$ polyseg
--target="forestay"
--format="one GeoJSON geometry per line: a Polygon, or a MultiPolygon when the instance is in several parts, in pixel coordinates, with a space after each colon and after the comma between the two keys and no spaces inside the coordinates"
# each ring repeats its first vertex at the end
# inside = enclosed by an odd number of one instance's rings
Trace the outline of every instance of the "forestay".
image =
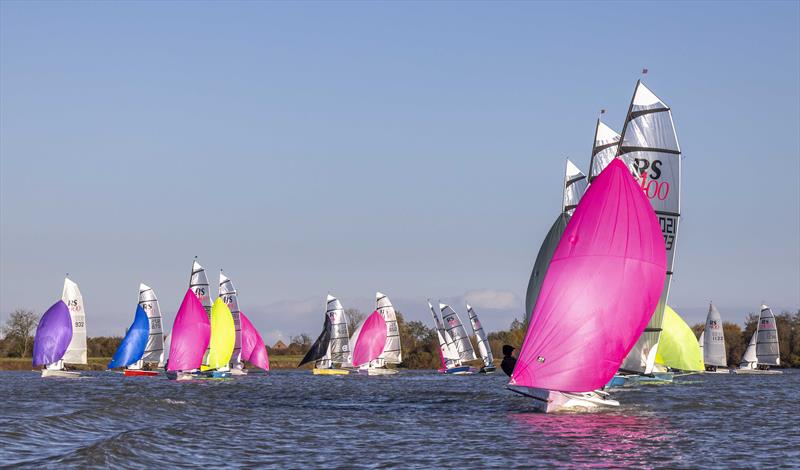
{"type": "MultiPolygon", "coordinates": [[[[658,219],[667,253],[666,277],[661,297],[646,329],[622,364],[622,370],[643,373],[652,372],[673,272],[676,244],[680,214],[681,153],[673,122],[670,108],[646,87],[642,82],[638,80],[623,129],[618,150],[619,155],[631,162],[640,187],[650,201],[658,219]]],[[[636,281],[631,281],[631,288],[636,288],[636,281]]]]}
{"type": "Polygon", "coordinates": [[[72,324],[72,336],[68,347],[62,358],[64,363],[75,364],[87,364],[87,346],[86,323],[84,303],[81,293],[76,283],[66,277],[64,283],[62,298],[69,310],[72,324]]]}
{"type": "Polygon", "coordinates": [[[162,326],[162,318],[158,301],[154,290],[150,287],[142,283],[139,287],[139,300],[138,305],[142,307],[148,319],[149,325],[149,334],[143,355],[141,359],[143,362],[158,363],[163,363],[164,357],[164,338],[162,326]]]}
{"type": "Polygon", "coordinates": [[[445,330],[452,338],[458,354],[461,361],[471,361],[477,359],[476,355],[467,333],[457,313],[447,304],[440,303],[439,307],[441,312],[443,322],[445,326],[445,330]]]}
{"type": "Polygon", "coordinates": [[[479,352],[485,366],[493,366],[493,357],[488,338],[477,315],[472,307],[468,304],[466,305],[472,329],[476,338],[479,352]]]}

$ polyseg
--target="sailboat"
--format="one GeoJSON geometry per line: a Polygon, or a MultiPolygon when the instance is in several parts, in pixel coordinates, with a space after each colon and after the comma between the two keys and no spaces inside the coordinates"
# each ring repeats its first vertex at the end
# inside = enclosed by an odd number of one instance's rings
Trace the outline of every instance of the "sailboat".
{"type": "Polygon", "coordinates": [[[701,372],[705,370],[702,353],[693,331],[686,323],[670,306],[666,306],[662,327],[663,329],[656,356],[656,371],[675,371],[683,374],[701,372]]]}
{"type": "Polygon", "coordinates": [[[219,282],[219,296],[228,307],[231,313],[233,319],[235,331],[235,340],[233,352],[231,357],[230,370],[231,375],[239,376],[247,373],[242,362],[241,353],[241,348],[242,334],[238,301],[238,292],[229,278],[220,269],[219,282]]]}
{"type": "Polygon", "coordinates": [[[244,313],[240,312],[241,338],[241,360],[246,361],[255,366],[262,369],[266,372],[270,370],[268,353],[262,337],[244,313]]]}
{"type": "Polygon", "coordinates": [[[86,322],[83,298],[78,285],[66,276],[62,293],[62,302],[66,305],[70,317],[71,331],[70,339],[67,348],[58,359],[52,362],[47,362],[42,372],[42,377],[77,377],[78,373],[65,370],[65,364],[80,364],[84,365],[88,364],[87,357],[86,322]]]}
{"type": "MultiPolygon", "coordinates": [[[[391,369],[386,367],[387,364],[398,364],[402,362],[401,343],[399,333],[399,328],[395,310],[388,297],[380,292],[376,292],[376,311],[381,317],[386,328],[386,334],[385,343],[382,351],[379,356],[366,363],[357,364],[351,361],[354,367],[358,367],[358,372],[373,375],[390,375],[398,373],[396,369],[391,369]]],[[[356,345],[353,339],[359,337],[354,333],[353,337],[350,341],[355,353],[355,349],[356,345]]]]}
{"type": "Polygon", "coordinates": [[[781,374],[783,371],[771,370],[769,366],[776,366],[780,365],[780,359],[779,344],[776,321],[774,315],[768,306],[762,304],[756,330],[751,338],[738,369],[730,370],[739,374],[781,374]]]}
{"type": "Polygon", "coordinates": [[[599,390],[610,380],[645,328],[658,302],[666,276],[666,252],[658,221],[652,207],[622,161],[616,158],[598,176],[581,199],[554,253],[542,285],[508,388],[531,399],[535,409],[546,412],[620,405],[599,390]]]}
{"type": "Polygon", "coordinates": [[[434,319],[439,345],[439,353],[442,365],[438,372],[445,373],[456,374],[469,372],[470,367],[461,365],[461,360],[450,335],[446,330],[442,321],[428,298],[429,308],[434,319]]]}
{"type": "Polygon", "coordinates": [[[59,300],[50,307],[42,316],[38,324],[34,339],[33,356],[33,366],[45,366],[42,370],[42,377],[77,377],[78,373],[66,371],[61,368],[48,368],[47,366],[62,364],[62,359],[67,350],[72,338],[73,333],[72,320],[69,309],[63,300],[59,300]]]}
{"type": "Polygon", "coordinates": [[[218,297],[212,305],[210,327],[211,325],[210,338],[208,352],[203,363],[200,368],[202,376],[215,379],[231,377],[229,364],[233,353],[235,342],[235,326],[231,312],[226,304],[221,297],[218,297]]]}
{"type": "Polygon", "coordinates": [[[704,331],[702,335],[703,341],[703,357],[706,373],[728,373],[727,357],[722,319],[720,313],[714,305],[710,303],[704,331]]]}
{"type": "Polygon", "coordinates": [[[373,367],[373,363],[382,355],[385,350],[387,337],[387,324],[380,312],[376,310],[365,319],[355,330],[350,340],[352,347],[352,351],[349,362],[358,369],[359,373],[364,373],[370,375],[380,375],[395,374],[397,370],[391,369],[384,369],[373,367]]]}
{"type": "Polygon", "coordinates": [[[530,323],[531,316],[542,285],[543,280],[555,250],[562,236],[572,214],[587,186],[587,181],[585,176],[572,161],[567,160],[564,180],[561,210],[550,228],[541,245],[536,258],[529,281],[526,294],[526,325],[530,323]]]}
{"type": "MultiPolygon", "coordinates": [[[[197,260],[197,256],[193,261],[190,277],[189,289],[193,292],[200,302],[205,312],[210,324],[211,320],[211,311],[212,305],[209,282],[204,268],[197,260]]],[[[205,357],[209,355],[209,350],[206,350],[203,363],[207,364],[205,357]]]]}
{"type": "Polygon", "coordinates": [[[190,380],[196,377],[197,372],[201,365],[210,341],[211,324],[203,306],[193,289],[188,289],[175,318],[170,336],[169,356],[167,363],[167,377],[174,380],[190,380]]]}
{"type": "MultiPolygon", "coordinates": [[[[440,302],[439,307],[446,334],[452,338],[452,343],[460,364],[465,362],[478,360],[468,335],[457,313],[451,306],[440,302]]],[[[476,372],[475,368],[464,365],[445,372],[462,375],[465,374],[472,374],[476,372]]]]}
{"type": "Polygon", "coordinates": [[[153,289],[142,282],[139,287],[138,307],[134,321],[118,351],[122,351],[128,335],[136,324],[139,314],[139,307],[144,312],[147,323],[147,338],[141,354],[131,354],[134,350],[138,352],[138,348],[130,351],[130,343],[125,350],[127,355],[123,361],[112,361],[108,369],[115,367],[126,367],[123,373],[127,376],[159,376],[159,371],[145,369],[154,363],[158,369],[164,366],[164,339],[160,309],[156,295],[153,289]]]}
{"type": "Polygon", "coordinates": [[[493,356],[487,336],[477,315],[472,307],[468,303],[466,306],[473,332],[476,338],[480,355],[484,363],[483,367],[478,371],[482,373],[493,373],[496,369],[493,360],[493,356]]]}
{"type": "MultiPolygon", "coordinates": [[[[641,190],[652,205],[658,219],[667,255],[666,276],[661,296],[646,328],[620,367],[622,377],[653,375],[663,381],[672,381],[672,375],[654,372],[655,359],[674,268],[675,253],[680,215],[681,153],[670,108],[639,80],[636,85],[623,128],[616,154],[623,159],[626,166],[633,171],[641,190]]],[[[593,165],[605,159],[594,153],[593,165]]],[[[597,135],[607,133],[611,141],[615,138],[605,130],[598,130],[597,135]]]]}
{"type": "Polygon", "coordinates": [[[328,295],[326,301],[326,309],[323,328],[322,332],[298,366],[315,360],[315,366],[311,372],[315,375],[345,375],[349,373],[348,369],[334,368],[335,363],[341,366],[347,363],[350,352],[350,341],[347,323],[347,318],[341,303],[336,297],[328,295]]]}

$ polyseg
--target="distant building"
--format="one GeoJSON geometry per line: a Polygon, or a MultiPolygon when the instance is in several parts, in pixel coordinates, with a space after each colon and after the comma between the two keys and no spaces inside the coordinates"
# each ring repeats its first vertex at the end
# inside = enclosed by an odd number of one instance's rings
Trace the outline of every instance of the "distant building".
{"type": "Polygon", "coordinates": [[[271,349],[278,351],[281,350],[286,350],[288,347],[285,343],[280,340],[278,340],[272,347],[271,349]]]}

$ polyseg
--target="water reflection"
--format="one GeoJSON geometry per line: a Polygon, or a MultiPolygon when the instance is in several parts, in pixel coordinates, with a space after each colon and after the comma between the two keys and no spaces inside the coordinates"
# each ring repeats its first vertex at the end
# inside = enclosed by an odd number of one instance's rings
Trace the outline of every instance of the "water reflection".
{"type": "Polygon", "coordinates": [[[554,457],[560,461],[587,467],[597,466],[601,467],[629,465],[652,465],[657,454],[661,457],[657,459],[660,465],[668,464],[672,459],[673,451],[670,439],[673,433],[667,420],[649,416],[625,415],[601,412],[547,414],[539,413],[509,413],[508,418],[521,446],[532,446],[541,448],[543,439],[552,448],[554,457]]]}

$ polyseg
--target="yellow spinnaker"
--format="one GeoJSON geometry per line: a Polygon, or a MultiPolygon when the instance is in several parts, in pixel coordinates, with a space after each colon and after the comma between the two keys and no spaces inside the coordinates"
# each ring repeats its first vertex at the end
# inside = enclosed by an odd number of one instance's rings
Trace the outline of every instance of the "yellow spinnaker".
{"type": "Polygon", "coordinates": [[[656,356],[656,363],[667,366],[673,369],[688,371],[701,371],[705,369],[701,350],[693,331],[671,307],[666,306],[662,324],[662,331],[656,356]]]}
{"type": "Polygon", "coordinates": [[[227,305],[223,302],[221,298],[217,298],[212,306],[211,313],[211,335],[207,360],[207,365],[201,366],[201,370],[205,370],[216,369],[228,366],[232,355],[235,343],[235,327],[232,315],[227,305]]]}

